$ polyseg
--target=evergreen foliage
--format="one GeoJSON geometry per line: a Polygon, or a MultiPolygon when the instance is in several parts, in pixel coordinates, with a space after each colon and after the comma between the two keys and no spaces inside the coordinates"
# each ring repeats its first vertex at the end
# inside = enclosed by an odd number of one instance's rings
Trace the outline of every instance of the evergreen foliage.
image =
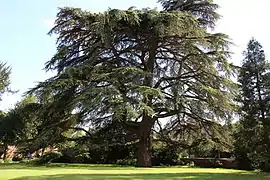
{"type": "Polygon", "coordinates": [[[245,58],[242,62],[242,66],[240,70],[239,76],[239,80],[241,92],[241,117],[235,136],[236,140],[236,154],[238,158],[243,165],[248,165],[250,166],[245,168],[258,168],[270,171],[270,160],[269,156],[270,148],[269,138],[270,128],[269,117],[270,98],[269,94],[270,90],[270,86],[269,82],[270,76],[269,70],[270,70],[269,62],[266,60],[264,51],[260,43],[254,39],[251,39],[248,44],[247,50],[244,53],[245,58]]]}
{"type": "Polygon", "coordinates": [[[52,138],[60,137],[63,132],[71,128],[89,125],[93,129],[112,122],[118,122],[130,133],[135,135],[138,141],[138,160],[139,166],[151,166],[152,131],[161,120],[165,118],[168,122],[166,126],[168,131],[174,131],[195,126],[200,129],[197,133],[203,133],[209,130],[215,122],[230,120],[234,110],[233,99],[235,92],[235,85],[230,79],[233,72],[227,60],[229,53],[228,47],[229,43],[227,35],[219,33],[215,34],[207,32],[207,27],[213,26],[218,16],[214,11],[217,6],[207,0],[207,6],[196,6],[196,0],[191,7],[184,9],[169,6],[163,1],[165,11],[160,11],[148,9],[140,10],[133,9],[127,10],[110,9],[103,13],[96,14],[76,8],[61,8],[58,14],[54,27],[49,34],[58,36],[57,45],[57,51],[51,60],[46,63],[46,70],[56,70],[58,74],[35,87],[30,92],[36,94],[40,101],[46,102],[42,109],[44,126],[43,133],[52,138]]]}

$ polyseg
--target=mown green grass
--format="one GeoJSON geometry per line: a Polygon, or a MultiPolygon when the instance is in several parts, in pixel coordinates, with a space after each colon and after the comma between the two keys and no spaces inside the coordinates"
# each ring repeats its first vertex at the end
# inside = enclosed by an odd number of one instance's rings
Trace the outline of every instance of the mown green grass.
{"type": "Polygon", "coordinates": [[[167,168],[152,168],[148,169],[129,167],[106,166],[92,165],[54,165],[46,167],[32,167],[17,164],[13,165],[0,165],[0,180],[101,180],[105,179],[112,180],[184,180],[188,179],[199,180],[197,179],[206,180],[214,179],[219,180],[270,180],[270,174],[264,173],[233,170],[223,169],[212,169],[190,168],[177,167],[167,168]]]}

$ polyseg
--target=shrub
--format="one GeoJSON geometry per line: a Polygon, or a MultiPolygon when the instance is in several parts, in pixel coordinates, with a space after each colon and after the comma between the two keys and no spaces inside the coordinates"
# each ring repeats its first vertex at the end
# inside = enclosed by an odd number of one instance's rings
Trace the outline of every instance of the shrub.
{"type": "Polygon", "coordinates": [[[12,161],[17,162],[23,160],[23,158],[19,157],[14,157],[13,156],[12,161]]]}
{"type": "Polygon", "coordinates": [[[137,159],[120,159],[116,161],[116,164],[119,165],[132,166],[136,166],[137,164],[137,159]]]}
{"type": "Polygon", "coordinates": [[[29,160],[27,159],[23,159],[18,162],[24,164],[26,163],[29,163],[29,160]]]}
{"type": "Polygon", "coordinates": [[[179,152],[177,148],[168,146],[157,146],[152,149],[152,164],[155,166],[171,166],[178,165],[180,163],[179,160],[179,152]]]}
{"type": "Polygon", "coordinates": [[[0,163],[12,163],[13,162],[12,159],[8,158],[6,159],[0,159],[0,163]]]}
{"type": "Polygon", "coordinates": [[[225,158],[220,158],[218,159],[214,158],[188,158],[184,159],[184,158],[180,160],[183,161],[187,163],[190,167],[191,162],[194,165],[198,167],[207,168],[237,168],[237,161],[235,159],[225,158]]]}
{"type": "Polygon", "coordinates": [[[195,163],[192,161],[191,160],[188,164],[188,166],[193,167],[195,166],[195,163]]]}
{"type": "Polygon", "coordinates": [[[12,159],[8,158],[6,158],[5,160],[4,158],[4,163],[12,163],[13,162],[12,159]]]}
{"type": "Polygon", "coordinates": [[[48,153],[47,153],[42,156],[38,159],[34,159],[30,161],[31,164],[38,165],[43,165],[51,163],[52,161],[57,159],[61,157],[63,155],[59,152],[50,152],[48,153]]]}

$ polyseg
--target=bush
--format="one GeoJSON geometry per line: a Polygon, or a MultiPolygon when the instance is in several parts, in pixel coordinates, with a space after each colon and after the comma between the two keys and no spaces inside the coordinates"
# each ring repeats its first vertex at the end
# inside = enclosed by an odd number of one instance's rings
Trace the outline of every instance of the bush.
{"type": "Polygon", "coordinates": [[[152,149],[152,164],[155,166],[170,166],[179,165],[179,152],[177,148],[168,146],[157,146],[152,149]]]}
{"type": "Polygon", "coordinates": [[[195,165],[195,166],[203,168],[215,168],[217,167],[216,160],[217,159],[211,158],[194,158],[193,161],[195,165]]]}
{"type": "Polygon", "coordinates": [[[67,153],[62,153],[62,156],[54,160],[53,159],[53,163],[74,163],[74,157],[71,157],[66,154],[67,153]]]}
{"type": "Polygon", "coordinates": [[[4,163],[12,163],[13,162],[12,159],[8,158],[6,159],[4,159],[4,163]]]}
{"type": "Polygon", "coordinates": [[[221,158],[217,159],[213,158],[183,158],[180,160],[186,163],[190,166],[194,166],[194,165],[198,167],[205,168],[228,168],[232,169],[233,168],[237,168],[237,161],[235,159],[225,158],[221,158]]]}
{"type": "Polygon", "coordinates": [[[195,166],[195,163],[192,161],[191,160],[188,164],[188,166],[193,167],[195,166]]]}
{"type": "Polygon", "coordinates": [[[116,164],[119,165],[134,166],[138,165],[137,164],[137,159],[120,159],[116,161],[116,164]]]}
{"type": "Polygon", "coordinates": [[[18,162],[24,164],[31,162],[27,159],[23,159],[18,162]]]}
{"type": "Polygon", "coordinates": [[[236,157],[237,163],[238,161],[237,165],[237,169],[244,170],[253,170],[252,163],[250,159],[243,153],[241,153],[237,152],[236,157]]]}
{"type": "Polygon", "coordinates": [[[44,163],[40,160],[41,159],[36,158],[29,160],[29,159],[24,161],[27,162],[25,163],[36,166],[40,165],[44,165],[47,163],[42,164],[44,163]]]}
{"type": "Polygon", "coordinates": [[[42,156],[38,159],[34,159],[30,161],[31,164],[38,165],[43,165],[51,163],[52,161],[57,159],[61,157],[63,155],[59,152],[49,152],[51,153],[47,153],[42,156]]]}
{"type": "Polygon", "coordinates": [[[23,160],[23,158],[19,157],[14,157],[13,156],[12,161],[17,162],[23,160]]]}
{"type": "Polygon", "coordinates": [[[192,159],[186,158],[180,158],[178,161],[177,165],[184,166],[189,166],[194,165],[195,167],[194,161],[193,163],[192,159]]]}
{"type": "Polygon", "coordinates": [[[12,163],[13,162],[12,159],[8,158],[6,159],[0,159],[0,163],[12,163]]]}

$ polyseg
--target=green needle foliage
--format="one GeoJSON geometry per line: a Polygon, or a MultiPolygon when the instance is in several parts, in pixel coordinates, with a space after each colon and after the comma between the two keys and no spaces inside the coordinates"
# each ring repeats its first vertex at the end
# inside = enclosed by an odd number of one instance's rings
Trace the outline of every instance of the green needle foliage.
{"type": "Polygon", "coordinates": [[[15,145],[18,147],[26,147],[29,141],[33,139],[37,136],[38,132],[38,127],[42,123],[38,120],[40,119],[38,115],[37,114],[41,106],[37,103],[35,97],[31,96],[26,96],[22,101],[17,103],[14,108],[9,110],[6,114],[1,114],[0,125],[0,139],[3,144],[5,148],[4,159],[6,154],[5,155],[7,146],[15,145]]]}
{"type": "Polygon", "coordinates": [[[216,21],[220,18],[220,16],[216,11],[219,7],[218,5],[213,2],[213,0],[159,0],[159,2],[163,5],[164,9],[170,11],[175,10],[184,11],[192,14],[198,21],[201,26],[214,28],[215,26],[216,21]]]}
{"type": "MultiPolygon", "coordinates": [[[[14,92],[10,89],[10,85],[11,81],[10,80],[11,68],[4,63],[0,62],[0,102],[2,99],[2,97],[4,93],[12,93],[14,92]]],[[[6,130],[6,122],[4,122],[5,120],[6,114],[4,112],[0,111],[0,142],[1,146],[2,144],[4,145],[4,149],[7,149],[7,145],[6,145],[5,141],[7,138],[4,132],[2,131],[6,130]]]]}
{"type": "Polygon", "coordinates": [[[0,100],[1,100],[2,95],[7,92],[12,92],[14,91],[11,91],[10,87],[9,87],[11,82],[10,81],[11,68],[4,63],[0,62],[0,100]]]}
{"type": "Polygon", "coordinates": [[[122,124],[123,128],[136,135],[138,141],[138,160],[139,166],[151,166],[151,147],[152,131],[162,119],[174,124],[173,128],[167,129],[173,131],[176,126],[183,126],[195,123],[201,129],[209,127],[212,121],[221,121],[230,119],[234,109],[232,100],[235,93],[235,85],[231,82],[230,77],[233,73],[227,60],[229,55],[228,46],[228,37],[222,33],[214,34],[207,31],[208,24],[212,26],[215,21],[216,15],[214,11],[216,6],[209,3],[209,13],[194,6],[187,10],[167,8],[163,11],[147,9],[141,10],[126,10],[110,9],[103,13],[93,13],[76,8],[61,8],[58,14],[55,26],[49,34],[58,36],[57,45],[57,51],[51,60],[46,63],[46,70],[56,70],[58,74],[42,83],[32,90],[41,100],[46,100],[44,121],[47,125],[46,130],[52,129],[54,136],[72,127],[84,126],[89,125],[93,128],[115,121],[122,124]],[[200,11],[209,15],[209,17],[198,12],[200,11]],[[210,23],[202,23],[203,19],[210,23]]]}
{"type": "Polygon", "coordinates": [[[244,53],[245,58],[242,62],[242,65],[239,76],[239,80],[241,92],[241,97],[240,101],[242,105],[241,112],[242,116],[238,125],[237,131],[235,136],[236,138],[236,142],[235,146],[236,150],[236,154],[239,160],[243,165],[242,167],[247,168],[258,168],[269,171],[270,169],[270,159],[269,155],[270,149],[269,137],[270,132],[269,113],[270,98],[269,94],[270,90],[270,86],[269,82],[270,76],[269,71],[270,69],[269,62],[266,60],[264,51],[261,46],[259,42],[254,39],[249,41],[247,49],[244,53]],[[249,165],[251,167],[246,167],[249,165]]]}

